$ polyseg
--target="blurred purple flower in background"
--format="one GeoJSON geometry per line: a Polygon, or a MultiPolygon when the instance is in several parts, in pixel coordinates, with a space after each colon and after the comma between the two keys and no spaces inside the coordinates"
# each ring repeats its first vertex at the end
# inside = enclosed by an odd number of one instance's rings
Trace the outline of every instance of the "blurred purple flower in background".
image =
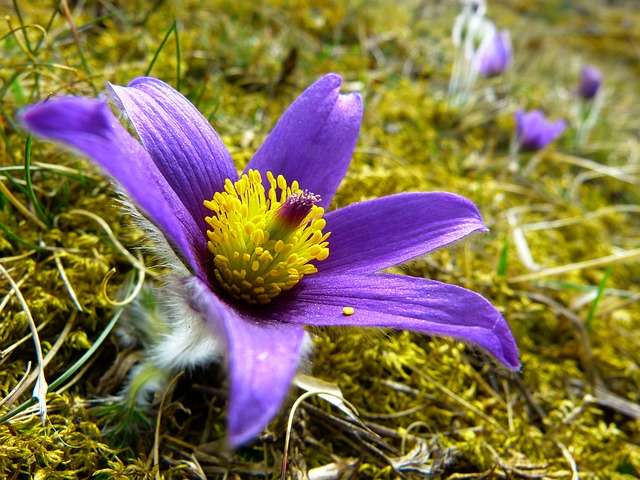
{"type": "Polygon", "coordinates": [[[587,65],[582,68],[580,82],[578,90],[578,94],[585,100],[591,100],[598,94],[603,80],[602,73],[597,68],[587,65]]]}
{"type": "Polygon", "coordinates": [[[524,150],[534,151],[542,149],[561,135],[566,128],[566,122],[561,119],[554,122],[547,120],[543,112],[539,110],[534,110],[527,112],[521,109],[515,113],[516,127],[516,134],[519,147],[524,150]]]}
{"type": "Polygon", "coordinates": [[[160,80],[144,77],[133,80],[127,87],[111,85],[111,95],[136,129],[141,143],[130,136],[103,101],[77,97],[55,98],[27,108],[20,118],[28,130],[44,138],[59,141],[86,154],[120,183],[134,202],[162,232],[186,265],[183,300],[198,321],[207,325],[225,345],[229,376],[228,436],[233,447],[247,441],[259,434],[281,407],[299,363],[305,337],[304,326],[334,326],[385,327],[453,337],[483,347],[511,370],[520,367],[516,343],[503,316],[482,296],[464,288],[427,279],[383,273],[384,269],[450,244],[474,232],[487,230],[475,205],[463,197],[444,192],[404,193],[357,203],[324,214],[348,168],[357,139],[363,110],[359,94],[340,94],[341,77],[330,73],[313,84],[288,108],[240,176],[227,149],[209,123],[184,96],[160,80]]]}
{"type": "Polygon", "coordinates": [[[490,36],[486,37],[476,54],[474,61],[477,71],[484,77],[491,77],[499,75],[505,71],[512,61],[513,54],[511,45],[510,34],[506,29],[501,31],[496,31],[490,36]]]}

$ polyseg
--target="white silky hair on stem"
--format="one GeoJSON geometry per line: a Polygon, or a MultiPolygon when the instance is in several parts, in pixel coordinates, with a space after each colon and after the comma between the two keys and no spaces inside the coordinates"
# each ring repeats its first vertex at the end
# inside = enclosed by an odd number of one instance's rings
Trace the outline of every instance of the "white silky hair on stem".
{"type": "Polygon", "coordinates": [[[158,339],[148,349],[146,353],[149,361],[158,368],[166,370],[189,368],[205,365],[221,356],[221,342],[211,331],[199,314],[189,306],[189,291],[183,279],[189,276],[189,271],[160,230],[144,216],[136,206],[130,202],[122,191],[119,200],[121,206],[131,217],[134,224],[145,232],[150,244],[143,247],[155,256],[161,266],[172,272],[162,280],[162,284],[154,288],[158,300],[159,316],[165,328],[150,337],[158,339]]]}
{"type": "MultiPolygon", "coordinates": [[[[147,332],[151,342],[146,348],[144,361],[131,372],[129,384],[133,383],[137,375],[142,373],[148,367],[157,368],[159,375],[150,377],[147,383],[141,387],[136,396],[139,403],[144,403],[150,396],[163,388],[171,372],[183,369],[192,369],[223,360],[225,353],[224,341],[213,333],[206,320],[190,306],[192,294],[190,281],[185,281],[190,275],[189,270],[170,245],[163,233],[132,204],[124,193],[120,190],[119,204],[130,216],[134,224],[146,234],[150,244],[143,247],[157,258],[160,266],[165,267],[172,272],[161,279],[162,284],[153,287],[158,309],[158,319],[162,321],[155,332],[147,332]]],[[[311,352],[313,343],[309,334],[305,332],[301,353],[301,363],[305,364],[311,352]]],[[[137,309],[137,315],[144,314],[142,305],[133,305],[129,308],[137,309]]],[[[146,321],[146,327],[153,325],[153,321],[146,321]]],[[[125,333],[120,335],[130,342],[125,333]]]]}
{"type": "Polygon", "coordinates": [[[456,105],[463,104],[468,100],[479,73],[475,65],[478,53],[481,49],[495,34],[496,28],[493,22],[486,17],[486,2],[479,0],[463,0],[462,5],[462,10],[455,20],[452,30],[452,41],[456,50],[448,91],[452,103],[456,105]]]}

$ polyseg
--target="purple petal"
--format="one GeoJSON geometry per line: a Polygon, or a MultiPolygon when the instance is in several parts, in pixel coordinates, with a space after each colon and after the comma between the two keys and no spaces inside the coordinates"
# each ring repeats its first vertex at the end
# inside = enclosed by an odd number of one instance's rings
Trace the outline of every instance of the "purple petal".
{"type": "Polygon", "coordinates": [[[298,180],[302,188],[322,197],[321,205],[326,207],[330,202],[349,165],[358,135],[363,112],[362,101],[358,94],[339,95],[339,89],[343,79],[335,74],[328,74],[314,83],[302,93],[281,117],[261,147],[245,169],[258,169],[264,176],[267,171],[271,171],[276,175],[281,174],[289,181],[298,180]]]}
{"type": "Polygon", "coordinates": [[[290,323],[320,326],[343,326],[378,327],[410,330],[427,334],[448,336],[477,345],[488,351],[510,369],[518,369],[520,365],[517,347],[508,324],[499,312],[481,295],[457,286],[424,279],[398,275],[318,275],[306,277],[297,289],[272,308],[268,315],[290,323]],[[352,307],[356,311],[351,315],[345,315],[342,307],[352,307]]]}
{"type": "Polygon", "coordinates": [[[454,242],[475,231],[483,231],[487,230],[475,205],[467,199],[450,193],[440,192],[430,193],[403,193],[358,203],[330,212],[325,216],[327,223],[326,231],[332,232],[329,238],[329,257],[317,265],[321,273],[347,272],[352,273],[372,273],[381,269],[401,263],[454,242]]]}
{"type": "Polygon", "coordinates": [[[554,122],[549,122],[547,128],[547,135],[545,139],[545,144],[549,144],[557,138],[563,133],[567,126],[566,120],[561,119],[554,122]]]}
{"type": "Polygon", "coordinates": [[[147,153],[137,141],[130,136],[114,117],[106,103],[97,100],[78,97],[59,97],[28,107],[21,112],[21,121],[26,129],[41,137],[60,142],[84,153],[116,179],[140,207],[163,232],[195,271],[204,278],[204,267],[202,262],[206,253],[206,238],[201,234],[192,217],[161,174],[147,153]]]}
{"type": "Polygon", "coordinates": [[[540,110],[535,110],[528,112],[519,109],[515,114],[518,140],[521,145],[528,149],[536,149],[539,142],[539,137],[543,127],[544,115],[540,110]]]}
{"type": "Polygon", "coordinates": [[[215,192],[223,190],[224,181],[229,178],[235,181],[238,176],[230,156],[218,135],[198,110],[180,93],[165,83],[157,79],[148,77],[140,77],[129,83],[128,87],[109,85],[115,100],[126,113],[137,132],[143,144],[160,171],[194,217],[200,228],[206,231],[204,217],[210,213],[203,205],[203,200],[210,200],[215,192]]]}
{"type": "Polygon", "coordinates": [[[241,314],[223,302],[201,281],[195,280],[194,286],[193,307],[205,317],[210,326],[226,343],[230,385],[230,400],[228,410],[228,430],[229,442],[234,447],[247,442],[259,434],[278,411],[285,398],[299,362],[304,333],[302,326],[286,324],[279,322],[267,323],[261,319],[253,318],[246,314],[241,314]]]}
{"type": "Polygon", "coordinates": [[[516,126],[516,133],[519,145],[525,150],[540,150],[557,138],[566,128],[566,122],[563,120],[552,122],[546,119],[543,112],[539,110],[535,110],[528,112],[519,109],[515,114],[516,126]]]}

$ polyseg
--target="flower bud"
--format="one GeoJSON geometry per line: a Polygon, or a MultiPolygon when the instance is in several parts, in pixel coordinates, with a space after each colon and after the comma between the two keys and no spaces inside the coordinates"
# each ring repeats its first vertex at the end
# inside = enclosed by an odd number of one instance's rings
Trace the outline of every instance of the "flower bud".
{"type": "Polygon", "coordinates": [[[595,67],[587,65],[582,68],[581,73],[580,84],[578,89],[578,93],[584,100],[591,100],[597,95],[602,83],[602,73],[595,67]]]}
{"type": "Polygon", "coordinates": [[[491,35],[485,38],[475,56],[474,62],[477,72],[484,77],[491,77],[499,75],[505,71],[512,61],[512,50],[509,32],[506,29],[499,32],[495,32],[491,35]]]}

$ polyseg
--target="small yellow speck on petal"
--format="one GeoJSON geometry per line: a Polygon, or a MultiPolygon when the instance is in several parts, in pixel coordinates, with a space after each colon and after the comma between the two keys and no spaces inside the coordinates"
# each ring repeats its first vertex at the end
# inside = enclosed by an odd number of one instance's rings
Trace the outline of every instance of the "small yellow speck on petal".
{"type": "Polygon", "coordinates": [[[349,306],[346,306],[342,308],[342,314],[345,316],[350,316],[354,314],[355,313],[355,309],[354,308],[349,306]]]}

